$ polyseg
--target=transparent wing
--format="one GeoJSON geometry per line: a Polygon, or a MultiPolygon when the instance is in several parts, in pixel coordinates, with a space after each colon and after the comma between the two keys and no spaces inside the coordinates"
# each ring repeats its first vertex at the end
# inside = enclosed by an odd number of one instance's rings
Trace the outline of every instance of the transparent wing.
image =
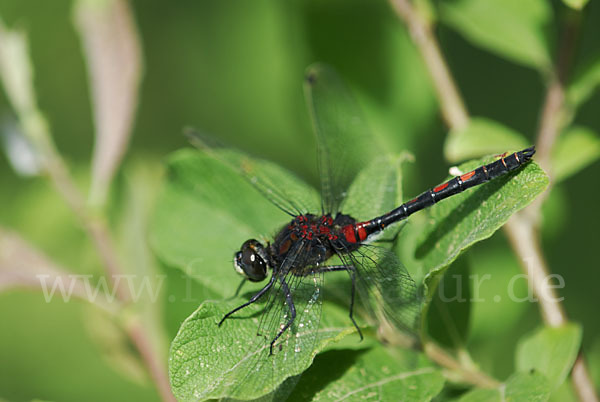
{"type": "Polygon", "coordinates": [[[291,216],[318,211],[320,198],[317,191],[290,172],[271,162],[249,156],[240,151],[231,148],[210,146],[199,133],[188,130],[186,134],[194,146],[210,155],[235,171],[243,177],[259,191],[263,196],[280,209],[291,216]]]}
{"type": "Polygon", "coordinates": [[[340,258],[356,273],[356,288],[365,307],[369,313],[378,318],[380,322],[385,320],[403,332],[417,339],[422,301],[415,283],[394,253],[384,248],[371,245],[363,245],[360,249],[348,254],[341,254],[340,258]]]}
{"type": "Polygon", "coordinates": [[[377,153],[378,147],[375,137],[371,135],[355,101],[341,80],[332,68],[322,64],[314,64],[307,69],[305,81],[305,95],[309,112],[311,116],[318,146],[318,164],[321,180],[322,212],[334,215],[339,211],[347,190],[356,175],[377,153]]]}

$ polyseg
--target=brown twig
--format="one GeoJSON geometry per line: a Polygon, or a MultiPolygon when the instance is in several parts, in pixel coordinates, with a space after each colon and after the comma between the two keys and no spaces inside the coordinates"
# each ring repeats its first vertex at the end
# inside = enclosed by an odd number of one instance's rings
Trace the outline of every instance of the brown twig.
{"type": "Polygon", "coordinates": [[[163,364],[158,360],[156,355],[153,351],[153,348],[149,341],[148,337],[146,336],[144,328],[140,322],[134,319],[129,324],[126,330],[129,337],[141,356],[160,394],[163,401],[176,401],[171,391],[169,380],[163,364]]]}
{"type": "MultiPolygon", "coordinates": [[[[113,287],[120,302],[124,305],[131,301],[130,291],[116,280],[125,271],[121,266],[110,233],[103,220],[92,213],[85,203],[82,195],[77,187],[62,158],[55,148],[46,120],[38,109],[33,86],[33,75],[29,59],[29,53],[26,38],[20,33],[6,30],[0,22],[0,75],[9,99],[19,118],[21,126],[44,170],[62,198],[77,217],[90,238],[101,259],[108,279],[113,287]]],[[[129,336],[140,354],[164,401],[174,401],[164,365],[160,364],[157,356],[146,334],[134,317],[132,323],[127,323],[129,336]]]]}
{"type": "MultiPolygon", "coordinates": [[[[118,298],[124,305],[131,301],[131,296],[127,288],[122,285],[115,279],[125,271],[121,267],[117,257],[117,252],[114,247],[110,233],[104,223],[89,212],[84,202],[81,194],[74,183],[60,155],[53,150],[45,153],[46,169],[53,183],[62,197],[78,218],[91,239],[101,259],[108,278],[115,290],[118,298]]],[[[134,317],[131,323],[127,324],[127,333],[143,360],[161,396],[164,401],[176,401],[171,392],[169,381],[163,366],[159,361],[140,323],[134,317]]]]}
{"type": "Polygon", "coordinates": [[[482,388],[496,388],[500,386],[500,382],[499,382],[481,371],[469,369],[463,365],[452,356],[433,342],[427,342],[423,347],[425,353],[428,357],[439,365],[448,369],[455,373],[457,373],[460,380],[475,386],[482,388]]]}
{"type": "MultiPolygon", "coordinates": [[[[552,287],[545,285],[549,270],[541,250],[539,234],[536,225],[541,203],[533,204],[510,219],[504,227],[515,253],[521,258],[522,266],[539,299],[543,319],[549,326],[560,326],[567,322],[567,317],[552,287]]],[[[469,116],[458,90],[446,65],[429,26],[416,12],[409,0],[390,0],[397,13],[407,26],[429,69],[439,100],[446,124],[453,129],[464,127],[468,122],[469,116]]],[[[562,38],[554,74],[548,87],[540,119],[537,147],[538,153],[537,160],[546,171],[551,172],[550,154],[556,139],[562,129],[566,110],[564,85],[567,75],[579,23],[578,18],[570,18],[562,38]]],[[[599,401],[581,353],[572,367],[572,382],[581,401],[599,401]]]]}
{"type": "Polygon", "coordinates": [[[411,3],[407,0],[390,0],[397,14],[404,20],[413,39],[424,60],[433,82],[435,90],[440,101],[441,112],[447,126],[457,129],[465,128],[469,120],[469,116],[465,105],[459,93],[447,66],[436,39],[431,30],[431,28],[417,13],[411,3]]]}
{"type": "Polygon", "coordinates": [[[130,295],[126,288],[115,279],[123,272],[119,265],[110,235],[107,228],[101,220],[92,216],[89,212],[85,204],[83,197],[72,180],[68,171],[61,157],[52,147],[43,152],[45,156],[46,164],[46,171],[55,187],[66,203],[77,217],[84,228],[92,240],[97,251],[101,259],[109,281],[115,289],[118,298],[121,302],[126,303],[130,301],[130,295]]]}

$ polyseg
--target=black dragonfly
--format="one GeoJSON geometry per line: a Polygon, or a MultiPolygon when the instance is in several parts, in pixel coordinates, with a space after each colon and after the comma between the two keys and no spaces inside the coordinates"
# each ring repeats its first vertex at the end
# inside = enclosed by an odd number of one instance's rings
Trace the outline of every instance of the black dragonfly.
{"type": "MultiPolygon", "coordinates": [[[[385,319],[410,334],[415,332],[420,308],[418,293],[415,284],[394,254],[386,249],[367,244],[375,237],[391,225],[407,218],[414,213],[470,188],[487,182],[517,169],[530,161],[535,152],[534,147],[500,157],[495,161],[458,176],[425,192],[385,214],[363,221],[341,212],[348,184],[354,178],[356,171],[348,167],[351,163],[337,134],[346,129],[355,130],[363,128],[354,126],[343,127],[344,122],[337,122],[339,127],[323,127],[327,123],[319,120],[319,110],[312,110],[318,146],[318,159],[321,182],[321,212],[309,213],[299,200],[288,197],[284,189],[278,189],[256,175],[244,172],[249,180],[272,202],[291,217],[291,221],[283,226],[271,242],[264,244],[254,239],[246,240],[233,258],[236,271],[250,281],[259,282],[269,278],[267,284],[246,302],[227,313],[219,322],[219,326],[237,312],[250,305],[266,298],[266,307],[261,319],[259,333],[269,338],[269,354],[273,354],[279,341],[286,332],[297,333],[298,304],[307,305],[310,301],[299,299],[310,297],[316,301],[320,296],[321,275],[329,272],[344,271],[348,273],[351,281],[350,288],[349,317],[361,338],[362,333],[353,316],[357,290],[372,314],[379,314],[368,302],[375,292],[385,319]],[[309,292],[299,290],[308,288],[314,289],[309,292]]],[[[314,68],[307,73],[306,83],[309,106],[319,107],[319,99],[311,99],[323,74],[328,74],[321,68],[314,68]]]]}

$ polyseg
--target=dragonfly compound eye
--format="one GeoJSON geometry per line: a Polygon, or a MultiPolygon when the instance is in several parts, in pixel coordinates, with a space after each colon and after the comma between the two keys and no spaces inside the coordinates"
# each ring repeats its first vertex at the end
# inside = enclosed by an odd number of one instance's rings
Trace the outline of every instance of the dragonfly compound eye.
{"type": "Polygon", "coordinates": [[[259,282],[265,279],[267,275],[267,271],[266,252],[262,244],[255,240],[247,240],[242,246],[240,251],[235,254],[234,264],[236,271],[251,281],[255,282],[259,282]]]}

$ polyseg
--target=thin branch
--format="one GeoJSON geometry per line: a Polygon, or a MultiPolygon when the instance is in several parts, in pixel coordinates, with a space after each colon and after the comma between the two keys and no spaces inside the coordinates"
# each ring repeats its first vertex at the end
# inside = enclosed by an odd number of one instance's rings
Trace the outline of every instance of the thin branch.
{"type": "MultiPolygon", "coordinates": [[[[18,32],[6,30],[0,20],[0,76],[8,97],[19,119],[23,132],[34,148],[45,171],[60,195],[76,216],[89,236],[101,259],[108,279],[115,289],[118,299],[125,305],[132,299],[129,290],[119,283],[116,278],[125,271],[120,265],[111,235],[103,220],[92,213],[86,205],[83,197],[70,174],[64,161],[56,149],[47,122],[38,107],[33,86],[33,72],[29,58],[29,51],[26,36],[18,32]]],[[[140,324],[132,323],[128,334],[147,367],[164,401],[174,401],[166,373],[159,361],[144,331],[137,328],[140,324]]]]}
{"type": "Polygon", "coordinates": [[[122,305],[108,298],[103,292],[93,296],[87,291],[87,284],[84,280],[82,275],[74,275],[71,270],[57,264],[17,234],[0,226],[0,292],[7,289],[16,288],[40,290],[47,296],[48,292],[47,283],[65,283],[66,288],[72,290],[72,296],[88,302],[103,310],[111,316],[115,318],[122,305]]]}
{"type": "Polygon", "coordinates": [[[520,214],[509,220],[505,230],[512,247],[517,255],[519,256],[534,292],[537,295],[544,322],[553,327],[557,327],[566,323],[566,316],[558,297],[553,287],[547,285],[547,280],[549,273],[546,262],[540,249],[533,223],[520,214]]]}
{"type": "MultiPolygon", "coordinates": [[[[547,285],[547,279],[550,274],[550,270],[541,250],[541,242],[537,225],[542,203],[542,200],[531,204],[528,208],[512,217],[505,226],[505,231],[513,248],[518,256],[533,288],[538,297],[543,319],[549,326],[556,327],[563,325],[568,322],[568,318],[553,288],[547,285]]],[[[549,174],[552,186],[552,174],[551,153],[557,138],[564,127],[567,108],[565,101],[565,86],[579,29],[580,13],[567,15],[568,21],[563,33],[557,57],[555,71],[547,90],[541,114],[536,146],[537,150],[537,160],[544,170],[549,174]]],[[[598,398],[581,350],[573,366],[571,376],[576,393],[581,401],[598,402],[598,398]]]]}
{"type": "Polygon", "coordinates": [[[568,20],[561,39],[555,67],[545,98],[540,118],[536,147],[537,151],[537,161],[546,171],[552,174],[552,168],[550,160],[552,150],[556,140],[563,128],[565,121],[565,113],[566,109],[565,100],[565,85],[568,75],[576,41],[578,36],[580,21],[580,13],[574,13],[567,16],[568,20]]]}
{"type": "Polygon", "coordinates": [[[427,342],[423,348],[425,353],[428,357],[439,365],[448,369],[457,374],[462,381],[481,388],[498,388],[501,383],[482,372],[466,368],[457,360],[443,349],[432,342],[427,342]]]}
{"type": "MultiPolygon", "coordinates": [[[[51,180],[62,197],[78,218],[92,241],[101,259],[108,278],[115,290],[118,298],[123,304],[131,302],[131,296],[127,288],[115,280],[125,271],[120,266],[111,236],[104,222],[90,213],[86,206],[82,195],[75,185],[62,159],[58,153],[52,152],[46,155],[47,162],[46,167],[51,180]]],[[[140,324],[136,322],[130,324],[127,333],[142,358],[164,401],[176,401],[170,390],[169,380],[163,366],[158,360],[149,341],[140,324]]]]}
{"type": "Polygon", "coordinates": [[[432,32],[431,28],[418,14],[412,5],[409,0],[391,0],[391,3],[397,14],[400,16],[407,26],[412,38],[421,54],[424,60],[433,82],[435,90],[440,101],[442,116],[447,126],[457,129],[461,129],[466,127],[469,120],[469,116],[466,107],[449,71],[448,67],[442,54],[436,39],[432,32]]]}
{"type": "Polygon", "coordinates": [[[93,242],[96,249],[102,261],[109,281],[115,289],[117,296],[121,302],[126,303],[130,301],[130,295],[126,288],[121,284],[116,281],[116,279],[120,273],[124,272],[119,265],[116,251],[112,243],[111,237],[104,223],[98,218],[91,215],[85,204],[83,197],[74,183],[62,159],[58,153],[52,150],[52,152],[46,152],[46,171],[55,187],[64,200],[77,217],[93,242]]]}
{"type": "Polygon", "coordinates": [[[148,369],[151,376],[155,383],[163,401],[176,401],[171,391],[169,380],[163,364],[157,359],[157,355],[153,352],[153,348],[149,341],[148,337],[146,336],[144,327],[138,319],[133,319],[129,324],[126,330],[129,337],[139,352],[148,369]]]}
{"type": "MultiPolygon", "coordinates": [[[[519,256],[524,270],[527,274],[535,292],[539,299],[544,321],[551,326],[560,326],[567,322],[567,317],[553,289],[547,285],[547,278],[550,272],[541,250],[539,234],[536,228],[541,202],[536,202],[510,219],[504,227],[515,253],[519,256]]],[[[469,117],[458,90],[450,74],[428,25],[416,12],[409,0],[390,0],[397,13],[406,24],[429,69],[447,125],[454,129],[463,127],[468,123],[469,117]]],[[[537,146],[539,163],[547,172],[551,172],[550,153],[565,121],[566,108],[564,87],[579,25],[580,14],[568,16],[569,20],[562,37],[555,70],[547,91],[541,115],[537,146]]],[[[593,383],[590,378],[581,352],[573,367],[572,378],[577,393],[581,401],[598,401],[593,383]]]]}

